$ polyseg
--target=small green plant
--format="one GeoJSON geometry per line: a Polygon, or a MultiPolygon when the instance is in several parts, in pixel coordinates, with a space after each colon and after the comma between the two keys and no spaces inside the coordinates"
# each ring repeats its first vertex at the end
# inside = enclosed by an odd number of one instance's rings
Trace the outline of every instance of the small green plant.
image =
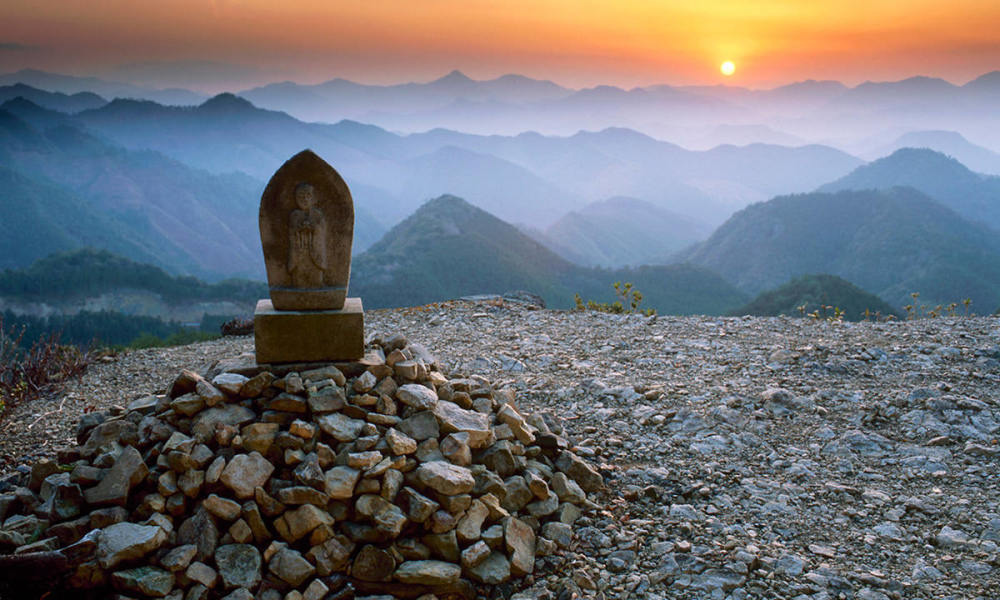
{"type": "Polygon", "coordinates": [[[588,310],[616,314],[631,314],[636,313],[651,316],[656,314],[655,309],[639,309],[644,297],[639,291],[634,289],[632,284],[628,282],[624,284],[615,281],[613,288],[618,299],[612,303],[601,303],[591,300],[585,302],[578,293],[574,295],[576,310],[588,310]]]}
{"type": "MultiPolygon", "coordinates": [[[[914,292],[910,294],[913,302],[904,306],[907,320],[912,320],[920,318],[935,318],[943,316],[952,317],[956,317],[960,315],[957,310],[959,303],[953,302],[947,305],[938,305],[933,308],[927,305],[918,304],[919,292],[914,292]]],[[[961,303],[964,308],[964,317],[975,316],[971,311],[971,306],[972,302],[971,298],[965,298],[961,303]]]]}
{"type": "Polygon", "coordinates": [[[825,305],[821,304],[819,308],[810,313],[805,313],[807,307],[804,305],[798,307],[800,313],[805,314],[814,321],[841,322],[844,320],[845,311],[838,307],[831,305],[825,305]]]}

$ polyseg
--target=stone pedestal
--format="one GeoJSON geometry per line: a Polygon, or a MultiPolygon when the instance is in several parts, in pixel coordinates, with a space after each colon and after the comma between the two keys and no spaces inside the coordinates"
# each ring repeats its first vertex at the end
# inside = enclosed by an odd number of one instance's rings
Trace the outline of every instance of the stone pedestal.
{"type": "Polygon", "coordinates": [[[364,323],[362,302],[360,298],[347,298],[343,308],[338,310],[296,311],[281,311],[275,309],[270,299],[258,300],[254,317],[256,356],[258,364],[267,364],[297,362],[318,362],[360,359],[364,354],[364,323]]]}

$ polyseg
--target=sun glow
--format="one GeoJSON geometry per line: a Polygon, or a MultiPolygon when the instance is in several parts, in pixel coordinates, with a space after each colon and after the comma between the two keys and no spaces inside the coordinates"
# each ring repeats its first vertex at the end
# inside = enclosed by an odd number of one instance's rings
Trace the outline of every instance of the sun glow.
{"type": "Polygon", "coordinates": [[[735,64],[731,61],[726,61],[721,64],[720,69],[721,73],[727,77],[733,75],[735,71],[735,64]]]}

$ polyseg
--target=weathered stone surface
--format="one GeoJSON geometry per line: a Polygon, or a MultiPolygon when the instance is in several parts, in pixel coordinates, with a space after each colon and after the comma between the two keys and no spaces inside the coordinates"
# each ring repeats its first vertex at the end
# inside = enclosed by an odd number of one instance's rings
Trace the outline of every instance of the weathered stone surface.
{"type": "Polygon", "coordinates": [[[471,543],[477,540],[481,537],[481,530],[482,526],[489,514],[489,509],[479,500],[477,499],[472,501],[471,505],[459,522],[456,531],[459,541],[465,544],[471,543]]]}
{"type": "Polygon", "coordinates": [[[117,572],[112,574],[112,583],[117,590],[129,593],[139,594],[150,597],[164,597],[170,592],[174,583],[174,576],[171,572],[151,566],[144,566],[117,572]]]}
{"type": "Polygon", "coordinates": [[[88,504],[95,506],[106,506],[110,505],[125,506],[130,490],[147,476],[148,470],[139,452],[134,448],[130,446],[124,448],[112,467],[98,485],[85,491],[84,496],[88,504]]]}
{"type": "Polygon", "coordinates": [[[181,544],[188,544],[195,545],[197,549],[196,556],[198,560],[204,561],[213,555],[216,549],[219,537],[219,533],[214,521],[209,513],[203,507],[199,507],[194,514],[183,522],[177,530],[177,541],[181,544]]]}
{"type": "Polygon", "coordinates": [[[254,545],[242,544],[232,544],[219,547],[215,554],[214,559],[224,589],[242,588],[253,589],[260,583],[262,576],[261,568],[262,564],[261,554],[254,545]]]}
{"type": "Polygon", "coordinates": [[[217,388],[206,380],[202,379],[196,383],[196,392],[198,396],[202,398],[207,406],[212,407],[227,401],[225,395],[217,388]]]}
{"type": "Polygon", "coordinates": [[[544,525],[542,529],[542,536],[556,543],[560,548],[565,549],[570,547],[572,540],[573,532],[572,527],[568,524],[557,522],[549,522],[544,525]]]}
{"type": "MultiPolygon", "coordinates": [[[[244,588],[237,588],[237,589],[220,599],[223,600],[254,600],[253,594],[248,590],[244,588]]],[[[191,598],[190,590],[187,596],[186,595],[184,600],[202,600],[201,596],[195,599],[191,598]]],[[[204,598],[208,598],[207,593],[204,598]]]]}
{"type": "Polygon", "coordinates": [[[550,482],[552,491],[558,496],[561,501],[577,504],[583,503],[586,499],[586,494],[576,482],[568,478],[566,473],[558,472],[553,475],[550,482]]]}
{"type": "Polygon", "coordinates": [[[317,528],[323,525],[333,525],[335,519],[325,511],[311,504],[305,504],[294,510],[286,512],[274,522],[275,528],[280,536],[290,543],[294,543],[317,528]]]}
{"type": "Polygon", "coordinates": [[[238,404],[228,404],[211,408],[198,413],[194,420],[191,430],[194,437],[200,441],[205,442],[213,437],[216,427],[220,425],[239,426],[253,421],[256,415],[253,411],[238,404]]]}
{"type": "Polygon", "coordinates": [[[349,498],[353,495],[354,489],[361,475],[360,471],[346,466],[338,466],[329,470],[325,476],[325,491],[331,498],[338,499],[344,499],[349,498]]]}
{"type": "Polygon", "coordinates": [[[344,570],[356,545],[347,538],[339,535],[335,535],[321,544],[312,547],[306,556],[316,567],[318,576],[327,576],[335,572],[344,570]]]}
{"type": "MultiPolygon", "coordinates": [[[[330,498],[328,494],[312,487],[304,486],[294,486],[278,490],[276,499],[283,504],[288,505],[293,505],[312,504],[318,506],[325,507],[330,498]]],[[[324,480],[320,479],[321,483],[324,480]]]]}
{"type": "Polygon", "coordinates": [[[320,416],[317,421],[323,432],[337,440],[343,442],[352,441],[360,436],[361,432],[365,425],[365,421],[358,419],[353,419],[342,413],[333,413],[320,416]]]}
{"type": "Polygon", "coordinates": [[[479,565],[491,555],[491,549],[484,541],[480,540],[463,550],[461,554],[461,563],[463,568],[470,569],[479,565]]]}
{"type": "Polygon", "coordinates": [[[364,312],[361,298],[348,298],[340,310],[278,310],[272,305],[271,300],[263,299],[258,302],[254,315],[256,360],[262,364],[275,364],[295,362],[312,362],[357,359],[364,355],[364,312]]]}
{"type": "Polygon", "coordinates": [[[306,399],[296,394],[286,392],[279,395],[271,400],[268,404],[268,410],[296,413],[305,413],[307,410],[307,403],[306,399]]]}
{"type": "Polygon", "coordinates": [[[122,440],[137,439],[137,428],[135,424],[129,421],[121,419],[116,419],[99,424],[91,430],[86,441],[80,449],[80,455],[85,458],[91,458],[103,451],[119,445],[122,440]]]}
{"type": "Polygon", "coordinates": [[[338,385],[329,385],[319,389],[315,392],[310,392],[307,401],[311,411],[315,414],[324,414],[340,410],[344,408],[346,401],[346,397],[342,388],[338,385]]]}
{"type": "Polygon", "coordinates": [[[511,574],[510,563],[505,555],[500,552],[493,552],[484,560],[475,567],[468,569],[468,575],[474,580],[481,583],[489,585],[498,585],[503,583],[510,579],[511,574]]]}
{"type": "Polygon", "coordinates": [[[442,461],[434,461],[421,464],[416,471],[416,476],[421,483],[442,494],[449,495],[464,494],[472,491],[475,485],[475,479],[469,469],[442,461]]]}
{"type": "Polygon", "coordinates": [[[433,413],[429,411],[421,411],[401,421],[397,424],[397,428],[402,432],[419,442],[430,439],[436,439],[439,434],[439,424],[433,413]]]}
{"type": "Polygon", "coordinates": [[[79,485],[71,482],[69,473],[59,473],[46,478],[42,485],[41,496],[44,501],[42,505],[36,509],[36,512],[55,522],[64,521],[74,518],[81,514],[84,502],[84,495],[79,485]]]}
{"type": "Polygon", "coordinates": [[[438,397],[435,391],[425,386],[417,384],[406,384],[399,387],[396,392],[396,396],[403,404],[419,409],[431,409],[438,403],[438,397]]]}
{"type": "Polygon", "coordinates": [[[402,455],[411,454],[417,450],[417,442],[411,437],[401,432],[394,428],[390,428],[385,435],[385,439],[388,446],[394,455],[402,455]]]}
{"type": "Polygon", "coordinates": [[[202,562],[197,561],[190,564],[184,574],[186,578],[209,588],[214,588],[218,584],[219,576],[216,570],[202,562]]]}
{"type": "Polygon", "coordinates": [[[265,455],[273,444],[278,433],[281,427],[279,423],[263,423],[257,422],[246,425],[241,429],[242,447],[248,451],[254,451],[265,455]]]}
{"type": "Polygon", "coordinates": [[[161,547],[167,540],[167,533],[158,526],[147,526],[124,522],[112,525],[102,530],[98,538],[97,557],[102,568],[109,569],[124,561],[141,558],[161,547]]]}
{"type": "Polygon", "coordinates": [[[297,551],[286,547],[280,550],[273,555],[268,563],[268,567],[271,573],[287,583],[296,587],[315,574],[315,568],[297,551]]]}
{"type": "Polygon", "coordinates": [[[393,574],[393,578],[401,583],[427,585],[449,585],[457,582],[461,575],[461,568],[457,565],[441,561],[427,560],[425,561],[406,561],[399,565],[393,574]]]}
{"type": "Polygon", "coordinates": [[[367,452],[349,453],[347,458],[348,466],[354,468],[362,470],[367,469],[375,465],[381,461],[383,457],[381,453],[377,451],[365,451],[367,452]]]}
{"type": "Polygon", "coordinates": [[[233,500],[221,497],[215,494],[211,494],[201,503],[209,513],[225,521],[231,521],[237,518],[241,513],[241,505],[233,500]]]}
{"type": "Polygon", "coordinates": [[[160,561],[161,566],[173,572],[185,570],[194,559],[197,552],[197,546],[190,544],[177,546],[169,551],[160,561]]]}
{"type": "Polygon", "coordinates": [[[365,545],[359,552],[353,563],[351,572],[353,576],[364,581],[385,581],[389,579],[395,568],[395,561],[390,553],[371,545],[365,545]]]}
{"type": "Polygon", "coordinates": [[[468,444],[470,437],[468,433],[465,432],[451,433],[440,442],[439,447],[442,454],[446,459],[455,464],[462,466],[467,466],[471,464],[472,460],[471,450],[468,444]]]}
{"type": "Polygon", "coordinates": [[[535,534],[531,527],[513,516],[503,522],[504,529],[505,545],[510,556],[511,572],[514,576],[522,576],[533,572],[535,556],[535,534]]]}
{"type": "Polygon", "coordinates": [[[593,492],[603,487],[603,478],[595,469],[576,455],[568,451],[564,451],[558,457],[555,464],[557,468],[579,484],[582,489],[586,492],[593,492]]]}
{"type": "Polygon", "coordinates": [[[452,402],[446,401],[440,401],[431,409],[439,422],[442,432],[447,433],[463,432],[469,435],[467,442],[470,448],[477,449],[487,447],[496,440],[490,424],[490,415],[464,409],[452,402]]]}
{"type": "Polygon", "coordinates": [[[274,471],[274,466],[258,452],[252,452],[248,454],[240,454],[233,457],[227,464],[220,477],[220,482],[230,488],[239,499],[248,499],[254,497],[254,488],[263,486],[274,471]]]}
{"type": "Polygon", "coordinates": [[[222,391],[231,396],[237,396],[241,395],[243,387],[250,379],[243,375],[235,373],[221,373],[212,379],[212,384],[222,391]]]}
{"type": "Polygon", "coordinates": [[[419,523],[423,523],[437,510],[440,504],[430,499],[411,488],[405,487],[399,495],[401,505],[406,512],[410,520],[419,523]]]}
{"type": "Polygon", "coordinates": [[[260,230],[271,298],[276,309],[286,311],[339,309],[344,305],[349,280],[354,221],[353,201],[348,186],[333,168],[310,150],[304,150],[286,161],[273,175],[262,196],[260,206],[260,230]]]}

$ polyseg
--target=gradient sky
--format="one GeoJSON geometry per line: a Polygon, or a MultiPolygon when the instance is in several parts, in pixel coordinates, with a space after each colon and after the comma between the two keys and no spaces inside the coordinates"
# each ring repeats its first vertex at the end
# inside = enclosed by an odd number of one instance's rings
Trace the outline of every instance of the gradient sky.
{"type": "Polygon", "coordinates": [[[0,72],[29,67],[159,86],[182,86],[209,92],[243,88],[275,80],[317,82],[340,77],[373,84],[431,80],[457,68],[478,80],[513,72],[553,80],[567,86],[730,83],[752,87],[769,87],[803,79],[838,79],[852,85],[867,80],[896,80],[915,75],[939,76],[959,84],[1000,66],[1000,3],[996,0],[823,0],[717,1],[462,0],[4,0],[0,5],[0,72]],[[718,71],[723,60],[736,62],[736,75],[725,79],[718,71]]]}

